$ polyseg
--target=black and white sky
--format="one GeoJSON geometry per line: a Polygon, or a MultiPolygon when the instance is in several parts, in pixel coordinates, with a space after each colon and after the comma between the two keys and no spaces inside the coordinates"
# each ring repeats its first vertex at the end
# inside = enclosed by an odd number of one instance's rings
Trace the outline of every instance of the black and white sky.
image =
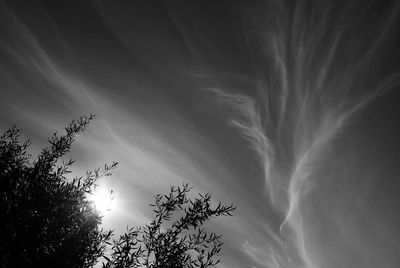
{"type": "Polygon", "coordinates": [[[151,218],[151,210],[147,205],[157,193],[167,192],[170,186],[187,182],[194,186],[194,192],[211,192],[216,200],[235,204],[238,208],[233,218],[216,220],[209,225],[209,229],[223,233],[225,244],[220,268],[308,267],[400,267],[400,104],[400,4],[396,1],[271,0],[231,1],[10,1],[0,3],[0,131],[15,125],[25,128],[23,133],[33,141],[33,154],[46,144],[48,135],[61,130],[71,120],[85,114],[94,113],[96,118],[76,142],[70,156],[77,160],[74,172],[79,173],[113,161],[120,163],[112,178],[102,181],[102,186],[111,188],[117,193],[118,207],[104,218],[104,225],[122,231],[129,225],[143,224],[151,218]]]}

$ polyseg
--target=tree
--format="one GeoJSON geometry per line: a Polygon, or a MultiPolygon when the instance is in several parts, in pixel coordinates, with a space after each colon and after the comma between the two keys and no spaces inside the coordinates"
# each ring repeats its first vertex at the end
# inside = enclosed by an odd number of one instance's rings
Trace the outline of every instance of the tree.
{"type": "Polygon", "coordinates": [[[211,201],[211,194],[200,194],[197,198],[191,199],[186,196],[191,189],[186,183],[181,187],[172,186],[169,195],[156,195],[155,203],[151,205],[154,209],[154,219],[147,225],[143,227],[131,228],[125,234],[121,235],[119,239],[115,240],[110,257],[105,257],[108,261],[103,264],[103,268],[141,267],[158,268],[191,268],[198,267],[203,268],[215,266],[221,260],[216,258],[220,252],[222,246],[221,235],[214,233],[207,233],[204,228],[204,223],[212,217],[216,216],[227,215],[231,216],[231,212],[236,209],[231,205],[227,206],[220,203],[214,208],[212,208],[211,201]]]}
{"type": "Polygon", "coordinates": [[[69,152],[77,134],[82,133],[94,116],[90,115],[73,121],[65,128],[67,134],[59,136],[56,132],[49,140],[49,147],[44,148],[33,162],[27,152],[30,142],[20,140],[22,130],[14,127],[6,131],[0,138],[0,220],[0,267],[92,267],[103,257],[103,268],[142,267],[154,268],[197,267],[210,267],[219,262],[218,256],[222,246],[221,235],[205,232],[204,223],[214,216],[229,215],[235,209],[232,205],[226,206],[220,203],[212,209],[210,194],[205,194],[193,199],[187,197],[191,188],[186,184],[181,187],[172,186],[169,195],[157,195],[154,206],[154,218],[149,224],[141,227],[131,228],[117,239],[111,240],[114,232],[101,229],[101,216],[88,196],[95,190],[97,181],[103,177],[110,176],[117,163],[105,166],[79,177],[71,177],[70,169],[74,161],[64,162],[63,157],[69,152]]]}
{"type": "Polygon", "coordinates": [[[21,129],[14,127],[6,131],[0,138],[0,220],[0,262],[2,267],[92,267],[103,253],[106,248],[106,243],[111,235],[111,231],[103,231],[100,227],[101,217],[86,197],[86,193],[91,193],[95,187],[95,183],[101,176],[109,176],[116,163],[89,173],[84,177],[67,178],[73,161],[63,162],[61,158],[69,151],[76,135],[83,131],[93,116],[87,116],[71,122],[66,129],[66,134],[62,136],[55,134],[49,139],[50,146],[42,150],[37,159],[31,162],[27,149],[31,142],[20,142],[21,129]]]}

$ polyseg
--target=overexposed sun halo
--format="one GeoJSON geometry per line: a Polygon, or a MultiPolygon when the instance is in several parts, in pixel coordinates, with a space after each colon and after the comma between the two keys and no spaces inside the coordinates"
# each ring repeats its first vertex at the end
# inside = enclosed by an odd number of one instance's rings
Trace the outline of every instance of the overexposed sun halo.
{"type": "Polygon", "coordinates": [[[97,187],[93,192],[89,199],[93,202],[95,208],[101,215],[105,215],[112,211],[112,210],[116,208],[116,203],[115,194],[112,190],[106,189],[102,187],[97,187]]]}

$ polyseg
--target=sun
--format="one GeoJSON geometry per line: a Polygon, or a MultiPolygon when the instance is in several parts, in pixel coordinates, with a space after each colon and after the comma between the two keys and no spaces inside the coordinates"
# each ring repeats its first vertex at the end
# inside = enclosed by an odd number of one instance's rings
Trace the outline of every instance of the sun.
{"type": "Polygon", "coordinates": [[[100,214],[104,216],[105,215],[112,211],[116,207],[116,203],[115,194],[112,190],[106,189],[102,187],[97,187],[93,192],[89,199],[93,202],[95,210],[97,210],[100,214]]]}

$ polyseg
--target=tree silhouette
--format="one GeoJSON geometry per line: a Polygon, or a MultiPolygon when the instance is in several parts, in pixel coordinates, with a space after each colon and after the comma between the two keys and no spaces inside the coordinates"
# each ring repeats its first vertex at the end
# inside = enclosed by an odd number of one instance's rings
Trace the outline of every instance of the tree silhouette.
{"type": "Polygon", "coordinates": [[[115,240],[110,257],[105,257],[108,261],[103,264],[103,268],[138,267],[161,268],[191,268],[198,267],[203,268],[215,266],[221,260],[217,258],[222,247],[221,236],[215,233],[207,233],[204,228],[204,223],[212,217],[216,216],[227,215],[231,216],[231,212],[236,209],[231,205],[227,206],[220,203],[213,208],[211,204],[211,194],[200,194],[197,198],[191,199],[186,196],[191,189],[186,183],[181,187],[172,186],[169,195],[156,195],[155,199],[155,203],[151,205],[155,214],[153,219],[149,224],[142,227],[132,228],[115,240]]]}
{"type": "Polygon", "coordinates": [[[129,229],[117,239],[112,240],[113,232],[101,229],[101,216],[88,196],[94,192],[98,180],[103,177],[110,176],[117,163],[89,172],[84,176],[72,178],[70,168],[75,161],[64,162],[62,157],[69,152],[77,134],[82,133],[94,116],[90,115],[73,121],[65,128],[66,134],[61,136],[55,133],[49,140],[50,145],[42,150],[34,161],[27,152],[30,142],[20,140],[22,129],[14,127],[6,131],[0,138],[0,267],[92,267],[103,258],[103,268],[141,267],[158,268],[211,267],[219,262],[218,256],[222,247],[221,236],[215,233],[207,233],[204,228],[204,223],[214,216],[230,215],[235,208],[231,205],[225,206],[220,203],[213,207],[210,194],[199,195],[196,199],[187,198],[191,188],[186,184],[181,187],[172,186],[169,195],[157,195],[153,206],[154,218],[148,225],[129,229]]]}
{"type": "Polygon", "coordinates": [[[66,129],[66,134],[62,136],[55,134],[49,139],[50,146],[42,150],[37,159],[32,162],[26,148],[30,145],[30,141],[20,142],[21,129],[14,127],[6,131],[0,138],[0,238],[0,262],[2,267],[92,267],[103,253],[106,248],[105,242],[109,240],[111,232],[100,229],[101,217],[86,197],[86,193],[92,193],[96,180],[103,176],[109,176],[115,164],[87,173],[85,177],[67,178],[73,161],[62,162],[61,158],[69,151],[76,135],[83,131],[93,116],[87,116],[71,122],[66,129]]]}

